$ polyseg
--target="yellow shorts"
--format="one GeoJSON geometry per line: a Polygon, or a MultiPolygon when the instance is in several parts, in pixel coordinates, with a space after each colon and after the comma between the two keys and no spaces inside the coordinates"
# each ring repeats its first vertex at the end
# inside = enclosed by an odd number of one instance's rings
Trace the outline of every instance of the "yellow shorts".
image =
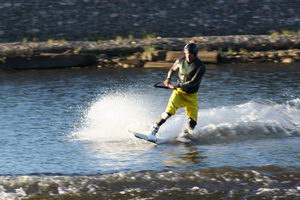
{"type": "Polygon", "coordinates": [[[198,92],[191,94],[189,94],[183,91],[182,89],[178,88],[175,90],[173,90],[173,92],[170,98],[167,106],[166,111],[167,112],[173,115],[175,114],[177,109],[184,107],[186,108],[186,113],[187,117],[192,119],[195,121],[197,121],[198,115],[198,92]]]}

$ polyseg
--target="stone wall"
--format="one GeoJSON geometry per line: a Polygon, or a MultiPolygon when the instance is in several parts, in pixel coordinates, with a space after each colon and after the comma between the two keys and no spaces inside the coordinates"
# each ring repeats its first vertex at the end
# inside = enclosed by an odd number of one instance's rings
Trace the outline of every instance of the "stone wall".
{"type": "Polygon", "coordinates": [[[40,41],[49,39],[84,40],[115,39],[118,36],[128,37],[130,35],[137,37],[142,37],[146,35],[154,33],[158,36],[165,37],[189,37],[207,35],[263,34],[267,34],[271,31],[275,30],[277,31],[286,29],[291,30],[300,30],[300,0],[294,0],[190,0],[188,1],[178,0],[67,0],[0,0],[0,42],[7,42],[27,40],[31,41],[35,38],[40,41]]]}
{"type": "MultiPolygon", "coordinates": [[[[76,67],[87,66],[110,67],[114,67],[118,66],[126,68],[131,67],[170,67],[176,58],[183,55],[183,47],[190,38],[158,38],[154,39],[143,39],[125,40],[119,41],[115,40],[97,41],[99,42],[87,41],[44,42],[32,42],[24,43],[20,42],[8,43],[0,43],[0,69],[29,69],[76,67]]],[[[192,37],[200,46],[199,56],[203,62],[212,63],[219,63],[266,62],[274,62],[291,63],[300,61],[300,35],[237,35],[235,36],[210,36],[192,37]]]]}

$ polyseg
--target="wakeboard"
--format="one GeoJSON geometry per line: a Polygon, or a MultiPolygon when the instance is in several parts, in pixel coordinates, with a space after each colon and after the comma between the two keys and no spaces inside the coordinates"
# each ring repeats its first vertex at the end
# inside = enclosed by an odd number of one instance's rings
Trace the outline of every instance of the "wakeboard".
{"type": "Polygon", "coordinates": [[[182,143],[187,143],[191,142],[191,140],[187,138],[181,138],[183,137],[177,138],[176,138],[173,140],[169,140],[158,138],[154,141],[155,140],[149,140],[148,136],[146,134],[140,133],[134,131],[128,130],[128,132],[132,133],[136,138],[140,139],[156,144],[173,143],[179,142],[182,143]]]}
{"type": "Polygon", "coordinates": [[[158,140],[153,141],[155,140],[149,140],[148,136],[146,134],[140,133],[134,131],[128,130],[128,132],[132,133],[135,137],[155,144],[158,144],[162,143],[162,140],[158,138],[156,139],[158,140]]]}

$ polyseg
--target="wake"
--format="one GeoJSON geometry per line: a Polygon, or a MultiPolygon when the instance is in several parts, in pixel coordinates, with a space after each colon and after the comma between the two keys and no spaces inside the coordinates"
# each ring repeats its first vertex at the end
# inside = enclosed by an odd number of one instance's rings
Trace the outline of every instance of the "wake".
{"type": "MultiPolygon", "coordinates": [[[[198,124],[195,130],[194,136],[197,141],[202,144],[229,143],[238,141],[253,140],[268,138],[300,137],[300,99],[297,98],[280,104],[267,100],[254,100],[243,104],[223,107],[223,106],[207,109],[203,109],[199,111],[199,115],[198,124]]],[[[117,94],[106,95],[101,97],[91,104],[91,106],[83,112],[79,127],[72,133],[71,137],[80,140],[85,140],[97,142],[112,141],[136,140],[128,131],[128,129],[146,133],[159,116],[152,110],[155,110],[149,98],[145,99],[143,95],[123,93],[115,93],[117,94]]],[[[175,138],[185,127],[186,117],[184,112],[179,112],[165,123],[159,130],[158,136],[166,140],[175,138]]]]}
{"type": "Polygon", "coordinates": [[[199,125],[196,132],[196,137],[203,141],[204,143],[229,142],[270,138],[280,138],[285,137],[300,136],[300,99],[295,99],[282,104],[277,104],[271,101],[263,100],[251,101],[247,103],[239,105],[226,107],[221,107],[200,111],[199,115],[203,119],[199,121],[199,125]]]}

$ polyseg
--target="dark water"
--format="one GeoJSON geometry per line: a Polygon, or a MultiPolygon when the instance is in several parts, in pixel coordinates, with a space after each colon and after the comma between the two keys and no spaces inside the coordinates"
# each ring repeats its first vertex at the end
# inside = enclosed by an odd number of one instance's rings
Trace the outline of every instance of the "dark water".
{"type": "MultiPolygon", "coordinates": [[[[163,112],[170,94],[169,90],[152,88],[153,84],[165,78],[167,69],[68,69],[56,70],[0,71],[1,110],[0,159],[0,199],[137,199],[202,199],[300,199],[300,68],[299,64],[288,65],[260,64],[258,65],[233,65],[209,66],[199,93],[200,103],[199,119],[194,142],[190,144],[166,144],[157,146],[135,139],[126,130],[147,131],[159,115],[163,112]]],[[[186,122],[184,110],[179,110],[176,116],[170,119],[160,130],[160,138],[171,139],[181,132],[186,122]]]]}

